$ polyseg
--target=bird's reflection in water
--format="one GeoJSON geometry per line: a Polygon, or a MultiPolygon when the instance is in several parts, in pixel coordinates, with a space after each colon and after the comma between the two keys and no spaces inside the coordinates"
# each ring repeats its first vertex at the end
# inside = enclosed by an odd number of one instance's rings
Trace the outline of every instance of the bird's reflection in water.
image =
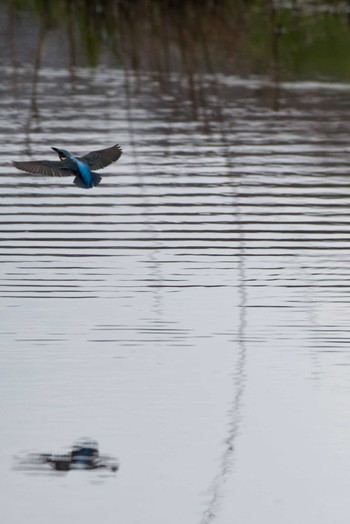
{"type": "Polygon", "coordinates": [[[14,469],[21,470],[31,474],[48,474],[66,472],[73,470],[101,470],[114,473],[119,470],[119,461],[114,457],[107,455],[101,455],[99,452],[98,443],[91,439],[83,438],[76,442],[68,451],[61,453],[40,453],[36,452],[24,453],[22,455],[15,457],[14,469]]]}

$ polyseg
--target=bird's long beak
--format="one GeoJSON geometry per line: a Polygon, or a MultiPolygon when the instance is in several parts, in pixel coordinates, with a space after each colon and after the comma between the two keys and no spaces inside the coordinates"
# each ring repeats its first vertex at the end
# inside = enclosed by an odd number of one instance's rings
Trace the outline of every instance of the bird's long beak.
{"type": "Polygon", "coordinates": [[[53,147],[50,148],[55,151],[58,155],[60,159],[61,160],[65,160],[66,158],[66,156],[64,155],[60,149],[53,147]]]}

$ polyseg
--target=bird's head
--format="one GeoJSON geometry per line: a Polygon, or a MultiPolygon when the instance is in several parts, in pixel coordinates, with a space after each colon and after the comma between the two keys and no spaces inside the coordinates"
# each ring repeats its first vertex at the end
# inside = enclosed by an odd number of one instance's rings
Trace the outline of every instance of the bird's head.
{"type": "Polygon", "coordinates": [[[60,160],[64,160],[69,157],[69,152],[63,149],[60,149],[53,147],[52,148],[58,155],[60,159],[60,160]]]}

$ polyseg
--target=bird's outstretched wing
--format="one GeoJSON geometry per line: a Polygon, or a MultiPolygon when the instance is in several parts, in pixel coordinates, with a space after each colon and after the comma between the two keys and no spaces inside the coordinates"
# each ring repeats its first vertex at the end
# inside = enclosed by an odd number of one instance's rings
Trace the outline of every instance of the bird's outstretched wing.
{"type": "Polygon", "coordinates": [[[13,162],[13,165],[18,169],[34,174],[38,174],[46,176],[52,176],[57,177],[77,175],[71,169],[71,163],[68,161],[49,161],[43,160],[41,161],[25,161],[13,162]]]}
{"type": "Polygon", "coordinates": [[[96,170],[101,169],[105,167],[118,160],[122,153],[121,147],[118,144],[111,147],[104,149],[93,151],[79,158],[79,160],[83,161],[92,170],[96,170]]]}

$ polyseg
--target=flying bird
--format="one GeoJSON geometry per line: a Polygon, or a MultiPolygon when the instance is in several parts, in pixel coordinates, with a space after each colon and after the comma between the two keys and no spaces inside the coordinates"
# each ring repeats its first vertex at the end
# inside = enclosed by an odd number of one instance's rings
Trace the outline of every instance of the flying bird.
{"type": "Polygon", "coordinates": [[[14,166],[19,169],[34,174],[38,174],[46,176],[53,176],[57,177],[68,176],[75,176],[73,183],[82,188],[88,189],[98,185],[101,181],[102,177],[93,171],[101,169],[118,160],[122,153],[121,147],[118,144],[111,147],[99,150],[93,151],[81,157],[75,157],[68,150],[51,147],[59,155],[60,161],[39,160],[33,161],[25,161],[13,162],[14,166]]]}

